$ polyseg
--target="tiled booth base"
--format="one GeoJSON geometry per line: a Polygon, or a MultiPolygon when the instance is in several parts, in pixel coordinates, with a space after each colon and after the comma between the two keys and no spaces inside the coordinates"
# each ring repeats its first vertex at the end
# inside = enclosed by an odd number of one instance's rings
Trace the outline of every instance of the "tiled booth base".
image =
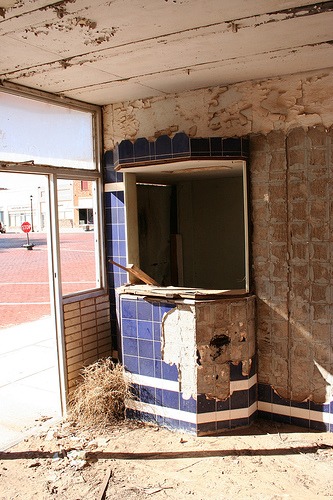
{"type": "Polygon", "coordinates": [[[160,425],[197,434],[208,434],[243,425],[249,425],[257,414],[257,383],[254,341],[254,297],[200,301],[190,299],[170,300],[137,296],[126,293],[120,293],[120,321],[122,337],[122,360],[127,372],[127,376],[132,383],[136,398],[129,402],[127,412],[129,417],[141,420],[155,422],[160,425]]]}

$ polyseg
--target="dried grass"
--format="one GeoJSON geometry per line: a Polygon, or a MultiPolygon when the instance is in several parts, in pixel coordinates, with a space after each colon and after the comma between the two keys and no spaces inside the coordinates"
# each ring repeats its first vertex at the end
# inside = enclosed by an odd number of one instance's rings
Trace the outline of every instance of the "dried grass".
{"type": "Polygon", "coordinates": [[[125,418],[125,400],[131,398],[130,385],[126,382],[122,365],[113,363],[109,357],[98,361],[82,369],[81,375],[83,379],[72,395],[70,403],[69,419],[76,427],[80,427],[86,429],[94,429],[100,431],[106,430],[125,418]]]}

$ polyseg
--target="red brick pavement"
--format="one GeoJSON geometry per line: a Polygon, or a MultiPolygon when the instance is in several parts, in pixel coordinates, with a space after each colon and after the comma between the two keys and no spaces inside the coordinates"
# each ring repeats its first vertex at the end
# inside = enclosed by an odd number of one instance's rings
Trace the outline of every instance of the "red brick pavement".
{"type": "MultiPolygon", "coordinates": [[[[21,246],[27,242],[26,234],[10,234],[0,235],[0,328],[6,327],[24,322],[35,320],[50,313],[50,305],[47,245],[46,234],[30,233],[30,242],[36,244],[32,251],[28,250],[21,246]]],[[[65,233],[60,236],[62,283],[63,281],[63,293],[66,294],[95,287],[94,236],[94,232],[83,232],[65,233]]]]}

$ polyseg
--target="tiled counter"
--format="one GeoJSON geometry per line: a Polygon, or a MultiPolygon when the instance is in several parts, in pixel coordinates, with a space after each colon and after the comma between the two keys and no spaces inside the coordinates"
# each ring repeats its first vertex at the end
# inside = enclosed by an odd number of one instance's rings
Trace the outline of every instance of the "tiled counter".
{"type": "Polygon", "coordinates": [[[254,316],[255,300],[253,296],[204,300],[192,299],[168,299],[164,297],[138,296],[131,292],[131,287],[119,289],[119,309],[122,344],[122,359],[138,399],[129,402],[127,411],[130,418],[156,422],[160,425],[197,434],[209,434],[234,427],[249,424],[255,417],[257,410],[257,382],[255,356],[255,339],[254,316]]]}

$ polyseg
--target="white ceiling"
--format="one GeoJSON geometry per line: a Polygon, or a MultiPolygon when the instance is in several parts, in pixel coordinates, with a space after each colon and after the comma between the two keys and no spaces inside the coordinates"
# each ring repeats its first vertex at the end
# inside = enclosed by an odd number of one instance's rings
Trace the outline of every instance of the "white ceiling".
{"type": "Polygon", "coordinates": [[[96,104],[105,104],[255,79],[333,67],[333,1],[328,1],[314,4],[312,0],[206,0],[67,0],[53,2],[49,0],[0,0],[0,80],[15,83],[96,104]]]}

